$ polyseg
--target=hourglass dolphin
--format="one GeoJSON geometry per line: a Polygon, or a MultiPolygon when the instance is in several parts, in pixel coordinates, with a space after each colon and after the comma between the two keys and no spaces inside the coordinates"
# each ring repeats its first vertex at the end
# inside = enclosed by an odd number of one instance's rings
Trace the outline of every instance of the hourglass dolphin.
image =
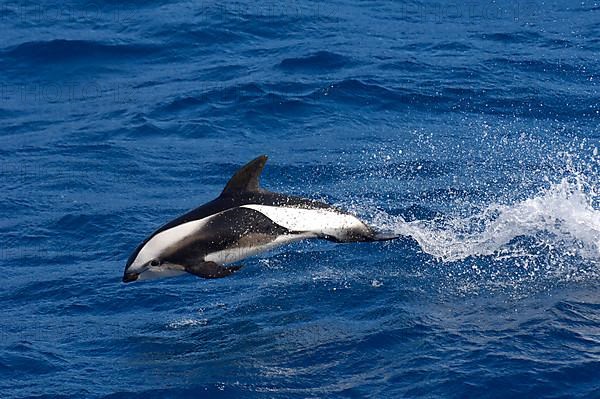
{"type": "Polygon", "coordinates": [[[335,207],[318,201],[271,192],[259,187],[259,178],[267,160],[264,155],[253,160],[237,171],[227,184],[219,197],[185,214],[162,226],[142,242],[128,258],[122,281],[129,282],[145,279],[173,276],[188,273],[204,278],[220,278],[230,275],[242,267],[230,264],[278,246],[300,240],[318,238],[338,242],[360,242],[392,239],[397,237],[378,234],[358,218],[335,207]]]}

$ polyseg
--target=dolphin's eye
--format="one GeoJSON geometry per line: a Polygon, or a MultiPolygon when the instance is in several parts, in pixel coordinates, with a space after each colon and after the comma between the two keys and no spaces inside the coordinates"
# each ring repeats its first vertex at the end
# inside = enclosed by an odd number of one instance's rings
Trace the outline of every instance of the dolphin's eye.
{"type": "Polygon", "coordinates": [[[156,259],[154,259],[149,262],[149,266],[156,267],[160,265],[160,261],[156,259]]]}

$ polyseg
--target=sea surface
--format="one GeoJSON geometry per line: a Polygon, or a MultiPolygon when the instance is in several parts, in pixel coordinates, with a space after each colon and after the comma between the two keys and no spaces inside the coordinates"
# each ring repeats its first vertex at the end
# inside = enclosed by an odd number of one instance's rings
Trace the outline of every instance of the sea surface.
{"type": "Polygon", "coordinates": [[[479,2],[413,1],[188,1],[37,0],[0,2],[0,398],[600,398],[600,3],[593,1],[483,1],[479,2]],[[126,260],[138,243],[160,225],[218,195],[230,176],[242,165],[262,153],[270,157],[261,182],[267,189],[326,201],[351,211],[378,229],[402,235],[390,242],[343,244],[315,241],[297,243],[245,260],[243,270],[223,280],[203,280],[190,275],[130,284],[120,282],[126,260]]]}

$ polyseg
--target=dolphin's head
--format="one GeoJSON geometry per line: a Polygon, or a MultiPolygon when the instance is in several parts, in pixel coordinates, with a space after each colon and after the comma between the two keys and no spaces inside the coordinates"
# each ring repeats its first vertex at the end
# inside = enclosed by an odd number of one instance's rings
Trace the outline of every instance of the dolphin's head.
{"type": "Polygon", "coordinates": [[[179,275],[185,273],[185,267],[172,261],[176,245],[170,240],[165,240],[165,234],[155,233],[140,244],[130,256],[126,264],[123,276],[122,281],[126,283],[139,280],[159,278],[179,275]]]}
{"type": "Polygon", "coordinates": [[[156,256],[149,258],[145,256],[137,249],[129,258],[124,271],[122,281],[126,283],[133,282],[139,280],[153,279],[165,277],[176,276],[184,273],[186,269],[182,266],[172,262],[167,259],[160,256],[156,256]]]}
{"type": "MultiPolygon", "coordinates": [[[[207,278],[213,278],[229,274],[238,269],[231,267],[227,269],[219,268],[213,269],[215,264],[211,262],[205,262],[207,255],[202,248],[194,244],[206,239],[201,233],[213,212],[214,204],[206,209],[206,204],[181,216],[161,227],[141,243],[131,255],[126,264],[122,280],[126,283],[145,279],[178,275],[188,272],[207,278]],[[212,264],[203,268],[199,266],[202,262],[212,264]]],[[[246,195],[251,192],[258,193],[263,192],[259,187],[259,178],[267,160],[266,156],[262,155],[247,164],[235,173],[225,187],[220,197],[227,205],[225,209],[230,208],[233,198],[242,194],[246,195]]]]}
{"type": "Polygon", "coordinates": [[[136,248],[136,249],[130,256],[127,261],[124,272],[123,276],[122,281],[126,283],[130,282],[137,281],[142,273],[155,265],[159,264],[161,260],[151,260],[149,262],[140,255],[141,250],[145,244],[145,242],[136,248]]]}

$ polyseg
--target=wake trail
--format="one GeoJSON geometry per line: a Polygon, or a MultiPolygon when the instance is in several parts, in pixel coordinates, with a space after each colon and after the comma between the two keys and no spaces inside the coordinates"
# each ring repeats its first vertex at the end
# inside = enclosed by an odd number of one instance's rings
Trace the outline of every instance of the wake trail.
{"type": "Polygon", "coordinates": [[[506,257],[537,256],[536,251],[528,250],[532,245],[525,248],[511,248],[509,244],[521,236],[533,239],[533,247],[559,251],[566,256],[578,256],[595,262],[600,260],[600,210],[594,208],[595,186],[585,185],[579,178],[563,178],[560,182],[552,184],[526,200],[512,204],[491,204],[474,215],[467,217],[443,217],[430,220],[419,220],[407,222],[403,217],[391,215],[381,211],[377,212],[371,222],[376,228],[398,235],[410,237],[418,243],[422,251],[444,262],[460,261],[470,257],[489,256],[506,257]]]}

